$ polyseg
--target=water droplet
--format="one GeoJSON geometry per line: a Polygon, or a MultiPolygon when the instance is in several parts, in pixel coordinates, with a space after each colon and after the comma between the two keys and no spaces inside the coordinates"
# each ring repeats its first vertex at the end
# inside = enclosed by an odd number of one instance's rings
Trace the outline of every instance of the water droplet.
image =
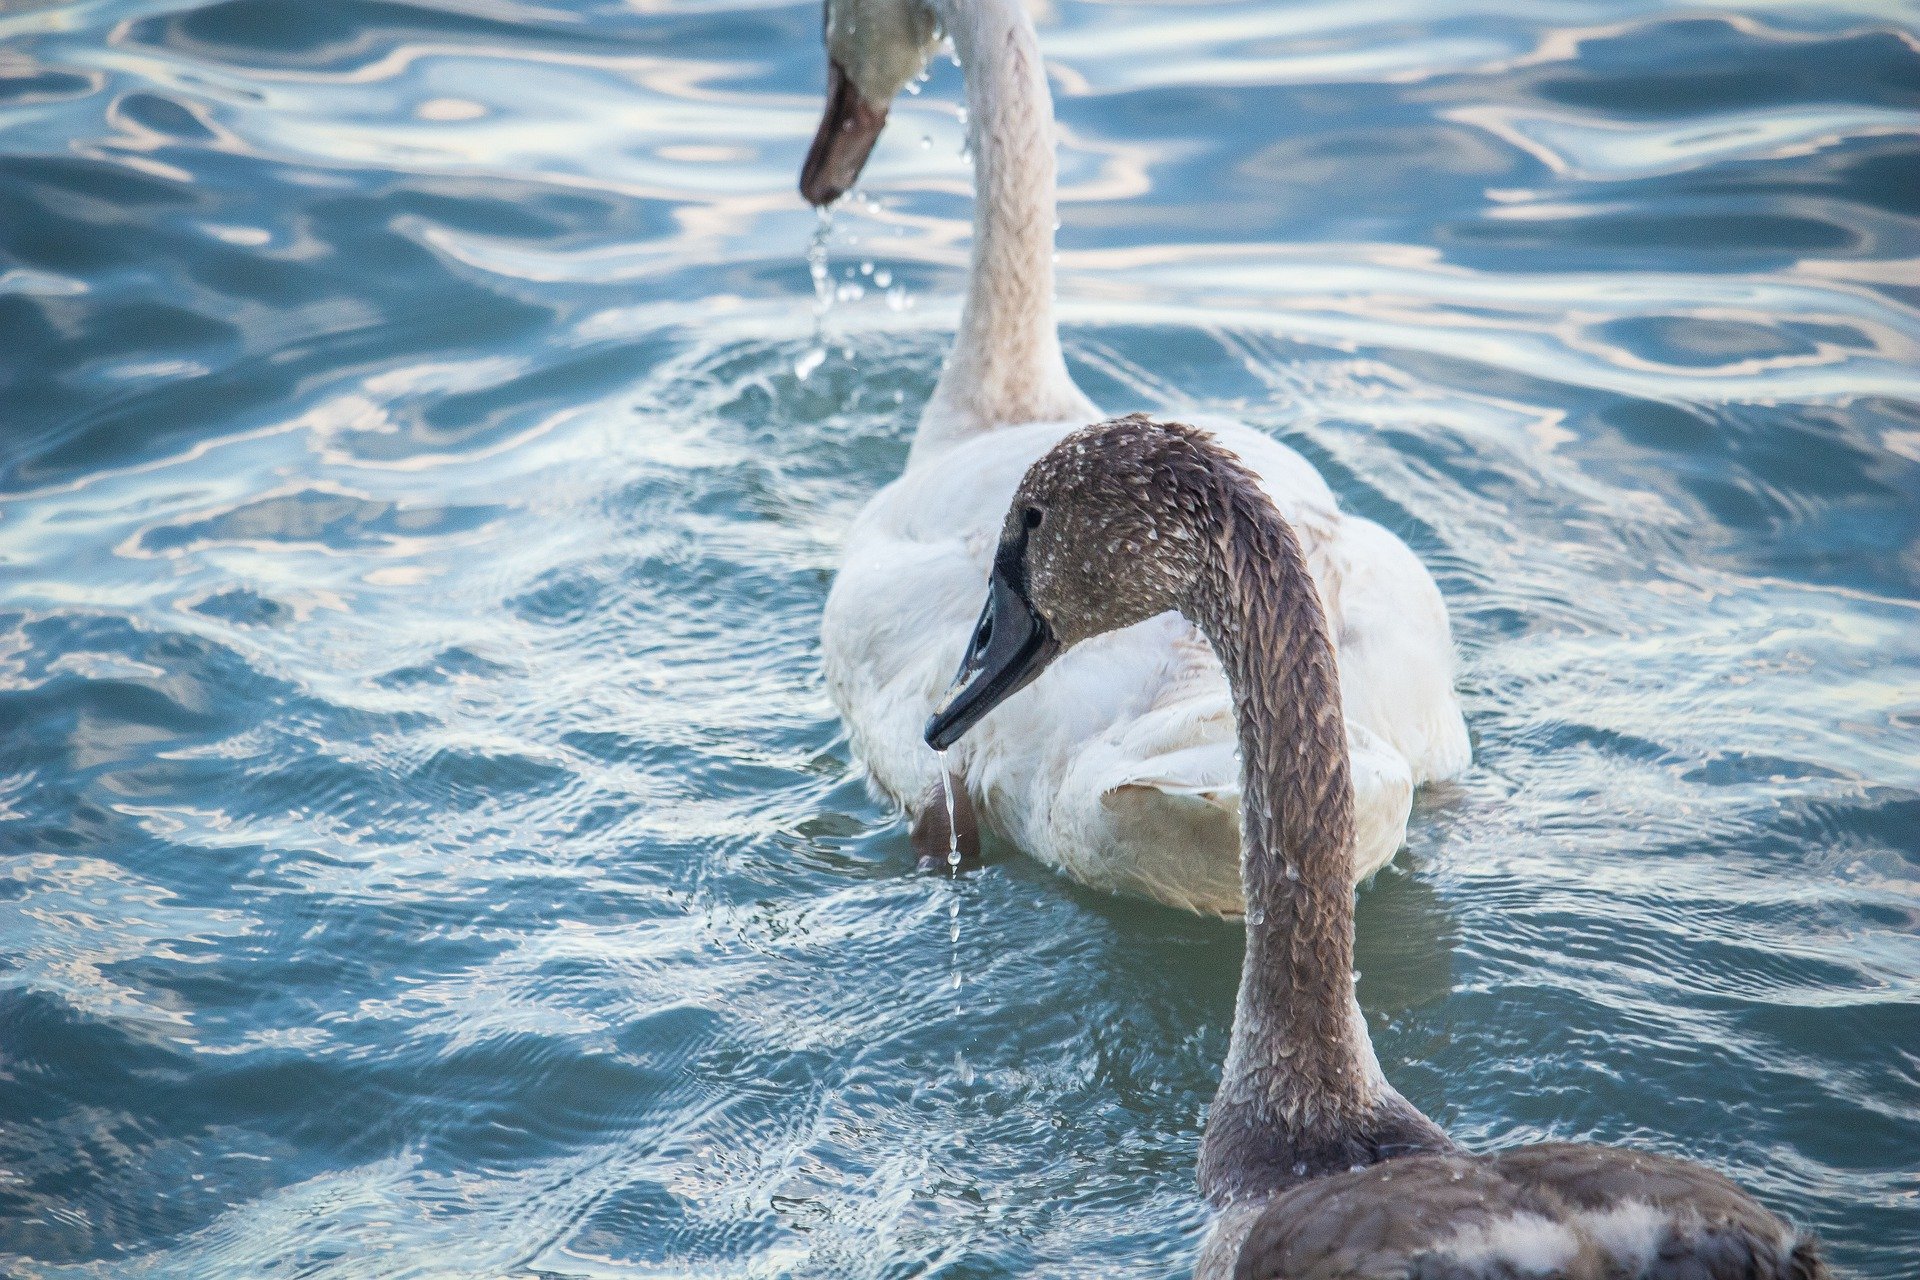
{"type": "Polygon", "coordinates": [[[872,276],[875,270],[874,263],[870,260],[863,260],[859,266],[859,274],[866,276],[872,276]]]}
{"type": "MultiPolygon", "coordinates": [[[[817,341],[822,331],[825,316],[834,301],[828,257],[828,243],[832,229],[832,218],[828,208],[822,207],[817,212],[817,222],[807,250],[806,257],[815,295],[814,313],[815,319],[814,335],[817,341]]],[[[804,380],[806,372],[799,374],[804,380]]]]}
{"type": "Polygon", "coordinates": [[[798,379],[804,382],[826,360],[827,352],[823,347],[813,347],[795,361],[794,371],[798,379]]]}
{"type": "Polygon", "coordinates": [[[1293,1168],[1294,1176],[1305,1176],[1308,1170],[1308,1166],[1303,1162],[1296,1162],[1293,1168]]]}
{"type": "Polygon", "coordinates": [[[1291,882],[1297,882],[1300,878],[1298,869],[1294,866],[1290,864],[1285,867],[1285,878],[1291,882]]]}
{"type": "Polygon", "coordinates": [[[876,287],[883,289],[888,288],[892,282],[892,275],[889,269],[879,267],[873,274],[873,281],[876,287]]]}
{"type": "Polygon", "coordinates": [[[930,134],[923,134],[920,140],[920,147],[924,150],[931,149],[933,144],[933,140],[930,134]]]}
{"type": "MultiPolygon", "coordinates": [[[[945,805],[949,835],[948,867],[957,870],[961,863],[961,857],[957,829],[956,803],[953,794],[954,778],[948,767],[945,749],[937,752],[941,770],[941,787],[945,805]]],[[[954,907],[957,913],[957,902],[954,907]]]]}
{"type": "MultiPolygon", "coordinates": [[[[957,876],[961,861],[957,824],[956,802],[953,789],[956,781],[948,766],[946,751],[940,750],[935,752],[939,766],[939,784],[944,802],[948,829],[948,847],[947,864],[951,875],[957,876]]],[[[948,902],[950,961],[952,969],[952,989],[957,990],[962,986],[963,976],[959,955],[961,905],[957,883],[948,902]]]]}
{"type": "Polygon", "coordinates": [[[895,285],[887,291],[886,298],[887,305],[891,311],[900,312],[910,308],[912,302],[905,285],[895,285]]]}

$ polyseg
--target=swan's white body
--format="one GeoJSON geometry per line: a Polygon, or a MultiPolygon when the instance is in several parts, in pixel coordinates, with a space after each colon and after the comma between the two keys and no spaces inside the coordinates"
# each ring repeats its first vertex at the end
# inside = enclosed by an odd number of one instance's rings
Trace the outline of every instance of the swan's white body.
{"type": "MultiPolygon", "coordinates": [[[[974,622],[1007,505],[1026,468],[1068,432],[1103,416],[1072,383],[1061,356],[1052,311],[1054,183],[1051,106],[1031,26],[1017,0],[935,0],[966,70],[977,168],[973,273],[955,347],[924,415],[904,473],[875,496],[856,520],[822,622],[823,661],[831,694],[876,785],[914,813],[936,792],[941,765],[923,742],[923,726],[956,667],[974,622]]],[[[947,760],[987,829],[1082,882],[1228,916],[1241,912],[1239,786],[1231,695],[1213,650],[1190,624],[1172,613],[1078,646],[969,733],[947,760]]],[[[1239,423],[1198,421],[1250,466],[1302,540],[1336,640],[1358,803],[1355,878],[1375,873],[1403,843],[1414,785],[1462,770],[1471,752],[1452,684],[1453,650],[1441,593],[1410,550],[1382,526],[1342,512],[1322,477],[1298,453],[1239,423]]]]}

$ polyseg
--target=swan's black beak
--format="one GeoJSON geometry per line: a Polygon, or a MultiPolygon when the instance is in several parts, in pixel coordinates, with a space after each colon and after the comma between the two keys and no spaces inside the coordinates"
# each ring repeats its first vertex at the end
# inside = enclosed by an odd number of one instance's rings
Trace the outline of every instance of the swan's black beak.
{"type": "Polygon", "coordinates": [[[800,191],[808,202],[818,208],[832,203],[854,185],[885,124],[888,109],[867,103],[836,60],[830,58],[827,97],[824,113],[801,172],[800,191]]]}
{"type": "Polygon", "coordinates": [[[997,564],[990,580],[989,595],[966,654],[943,701],[926,724],[925,741],[936,750],[945,750],[995,707],[1036,678],[1050,663],[1060,649],[1044,619],[1037,614],[1024,593],[997,564]]]}

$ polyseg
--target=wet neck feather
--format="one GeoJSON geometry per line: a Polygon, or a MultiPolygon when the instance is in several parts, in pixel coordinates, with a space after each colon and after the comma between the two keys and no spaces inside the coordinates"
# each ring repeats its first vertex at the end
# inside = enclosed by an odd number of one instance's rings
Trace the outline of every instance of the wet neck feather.
{"type": "Polygon", "coordinates": [[[1071,380],[1061,354],[1053,311],[1056,166],[1051,99],[1034,30],[1021,0],[935,0],[934,8],[964,67],[975,174],[972,258],[968,292],[953,348],[925,418],[960,434],[1009,424],[1091,417],[1096,411],[1071,380]]]}
{"type": "Polygon", "coordinates": [[[1201,1185],[1210,1196],[1231,1197],[1348,1161],[1353,1137],[1368,1125],[1385,1090],[1353,996],[1352,786],[1336,666],[1317,592],[1294,533],[1251,479],[1243,474],[1222,477],[1215,550],[1186,610],[1208,636],[1223,663],[1234,695],[1242,773],[1242,879],[1247,912],[1246,951],[1228,1060],[1202,1148],[1201,1185]]]}

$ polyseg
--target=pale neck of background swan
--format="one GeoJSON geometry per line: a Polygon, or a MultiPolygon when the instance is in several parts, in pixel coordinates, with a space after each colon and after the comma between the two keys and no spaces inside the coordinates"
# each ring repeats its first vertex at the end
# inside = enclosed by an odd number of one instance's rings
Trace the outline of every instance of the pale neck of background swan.
{"type": "Polygon", "coordinates": [[[1246,952],[1227,1062],[1202,1145],[1201,1181],[1208,1194],[1228,1194],[1259,1183],[1275,1162],[1286,1176],[1315,1152],[1342,1148],[1344,1136],[1363,1127],[1385,1088],[1353,995],[1352,784],[1336,664],[1316,591],[1295,534],[1249,479],[1223,485],[1217,550],[1185,608],[1219,653],[1233,691],[1242,771],[1242,877],[1247,913],[1246,952]]]}
{"type": "Polygon", "coordinates": [[[1096,409],[1069,377],[1060,348],[1053,308],[1056,165],[1052,103],[1034,29],[1021,0],[934,0],[941,24],[952,39],[964,70],[975,177],[972,256],[968,292],[953,347],[923,420],[915,451],[1000,425],[1097,417],[1096,409]]]}

